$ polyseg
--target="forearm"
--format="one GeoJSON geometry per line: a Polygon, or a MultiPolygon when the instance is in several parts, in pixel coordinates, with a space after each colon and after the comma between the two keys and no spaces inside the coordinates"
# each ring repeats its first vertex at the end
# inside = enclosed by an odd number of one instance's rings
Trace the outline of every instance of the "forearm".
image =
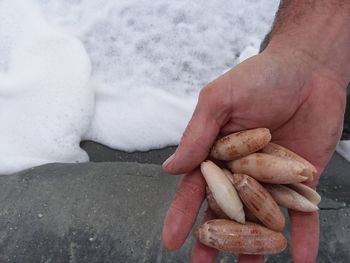
{"type": "Polygon", "coordinates": [[[290,49],[289,50],[295,52],[295,55],[304,56],[306,60],[312,61],[314,67],[325,67],[333,71],[343,79],[345,83],[350,81],[350,0],[283,0],[280,5],[273,28],[270,34],[270,41],[267,49],[275,51],[290,49]]]}

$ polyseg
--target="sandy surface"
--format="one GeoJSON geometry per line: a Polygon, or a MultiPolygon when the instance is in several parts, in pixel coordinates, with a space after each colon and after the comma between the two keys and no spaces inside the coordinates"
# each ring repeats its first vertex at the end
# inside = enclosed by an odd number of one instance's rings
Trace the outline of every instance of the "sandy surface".
{"type": "MultiPolygon", "coordinates": [[[[170,148],[143,153],[126,153],[115,151],[93,143],[85,143],[84,147],[89,152],[91,159],[98,163],[74,164],[51,164],[32,169],[10,176],[0,176],[0,237],[2,244],[0,248],[0,262],[188,262],[192,239],[178,252],[169,252],[161,245],[160,236],[164,216],[173,195],[178,178],[163,174],[159,165],[175,148],[170,148]]],[[[350,179],[349,175],[350,164],[335,154],[322,177],[318,190],[322,194],[321,212],[321,236],[318,262],[350,262],[350,250],[348,245],[350,236],[350,179]]],[[[291,262],[288,249],[283,253],[269,258],[267,262],[291,262]]],[[[221,262],[232,262],[232,255],[220,255],[221,262]]]]}

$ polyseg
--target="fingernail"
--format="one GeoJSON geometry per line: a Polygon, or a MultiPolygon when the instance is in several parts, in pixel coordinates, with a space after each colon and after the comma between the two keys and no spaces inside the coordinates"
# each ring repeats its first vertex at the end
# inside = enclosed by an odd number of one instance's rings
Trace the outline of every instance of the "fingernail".
{"type": "Polygon", "coordinates": [[[171,162],[174,158],[175,157],[175,153],[173,154],[165,160],[163,164],[162,165],[163,168],[166,168],[171,162]]]}

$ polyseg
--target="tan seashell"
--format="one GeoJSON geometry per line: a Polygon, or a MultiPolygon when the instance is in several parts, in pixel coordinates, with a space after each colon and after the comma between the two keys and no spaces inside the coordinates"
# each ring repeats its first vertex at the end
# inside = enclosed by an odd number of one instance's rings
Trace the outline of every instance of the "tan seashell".
{"type": "Polygon", "coordinates": [[[303,196],[298,193],[290,188],[286,186],[280,185],[267,184],[263,186],[269,191],[269,192],[277,203],[281,206],[286,208],[304,212],[310,212],[317,211],[318,207],[303,196]]]}
{"type": "Polygon", "coordinates": [[[222,170],[227,177],[230,181],[232,184],[231,179],[232,174],[233,176],[232,172],[227,169],[222,169],[222,170]]]}
{"type": "Polygon", "coordinates": [[[251,254],[262,255],[279,253],[285,249],[287,245],[287,241],[283,234],[281,233],[270,230],[260,225],[248,222],[244,226],[233,221],[223,219],[209,220],[198,228],[196,235],[200,242],[206,245],[228,253],[251,254]]]}
{"type": "MultiPolygon", "coordinates": [[[[260,223],[259,219],[246,207],[248,206],[243,205],[243,207],[245,215],[246,221],[254,222],[256,223],[260,223]]],[[[225,174],[228,178],[233,185],[233,174],[229,171],[227,169],[223,169],[223,170],[225,174]]]]}
{"type": "Polygon", "coordinates": [[[269,130],[265,128],[256,128],[258,129],[253,129],[239,132],[228,135],[216,141],[209,155],[215,159],[227,161],[236,159],[247,155],[255,152],[261,149],[268,144],[271,139],[271,135],[269,130]]]}
{"type": "Polygon", "coordinates": [[[247,221],[255,223],[259,223],[261,224],[260,220],[250,211],[248,207],[244,205],[243,207],[245,215],[246,221],[247,223],[247,221]]]}
{"type": "Polygon", "coordinates": [[[321,196],[314,190],[306,185],[305,185],[301,183],[295,183],[293,184],[289,184],[288,187],[289,187],[303,196],[307,199],[312,203],[316,205],[318,205],[319,204],[321,200],[321,196]]]}
{"type": "Polygon", "coordinates": [[[224,213],[215,200],[209,188],[210,187],[206,187],[206,196],[209,208],[213,211],[212,212],[218,217],[216,218],[223,219],[229,219],[229,217],[224,213]]]}
{"type": "Polygon", "coordinates": [[[263,153],[255,153],[234,161],[228,162],[228,166],[232,172],[237,173],[242,173],[247,174],[253,177],[257,180],[262,182],[280,184],[288,184],[292,183],[301,182],[307,180],[308,178],[302,175],[303,171],[307,168],[305,165],[299,162],[263,153]]]}
{"type": "Polygon", "coordinates": [[[233,174],[232,179],[233,183],[240,197],[243,202],[252,213],[266,226],[270,229],[277,231],[282,231],[285,225],[285,219],[280,209],[277,204],[272,197],[264,187],[260,184],[255,179],[244,174],[233,174]]]}
{"type": "Polygon", "coordinates": [[[308,168],[303,171],[301,175],[308,177],[308,181],[312,181],[317,172],[316,168],[308,161],[302,157],[288,149],[284,147],[274,143],[270,143],[261,150],[261,152],[270,154],[275,156],[282,157],[287,159],[299,161],[305,165],[308,168]]]}
{"type": "Polygon", "coordinates": [[[212,162],[208,160],[201,163],[201,171],[215,200],[224,213],[232,219],[243,224],[245,223],[245,217],[242,203],[238,195],[236,190],[222,170],[222,169],[212,162]]]}

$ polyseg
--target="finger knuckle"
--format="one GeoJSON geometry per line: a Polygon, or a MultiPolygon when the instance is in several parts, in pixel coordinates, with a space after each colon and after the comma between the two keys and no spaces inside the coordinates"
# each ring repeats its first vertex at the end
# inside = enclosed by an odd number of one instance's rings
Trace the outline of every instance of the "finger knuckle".
{"type": "Polygon", "coordinates": [[[217,89],[216,85],[209,83],[211,84],[209,84],[203,88],[201,90],[199,94],[199,101],[201,101],[206,100],[210,98],[215,94],[217,89]]]}

